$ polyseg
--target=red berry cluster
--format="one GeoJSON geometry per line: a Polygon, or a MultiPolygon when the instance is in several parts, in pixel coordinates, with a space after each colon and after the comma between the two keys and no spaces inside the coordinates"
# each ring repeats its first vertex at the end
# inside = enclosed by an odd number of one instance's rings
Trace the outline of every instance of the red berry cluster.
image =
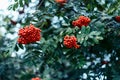
{"type": "Polygon", "coordinates": [[[74,26],[78,26],[80,28],[83,26],[88,26],[88,25],[90,22],[91,21],[90,18],[89,18],[85,16],[80,16],[77,20],[73,21],[72,24],[74,26]]]}
{"type": "Polygon", "coordinates": [[[19,30],[18,36],[19,34],[18,43],[23,44],[27,44],[38,41],[41,39],[41,35],[40,34],[41,30],[40,29],[35,27],[34,25],[30,24],[30,26],[27,26],[19,30]]]}
{"type": "Polygon", "coordinates": [[[115,18],[116,22],[119,22],[120,24],[120,16],[116,16],[115,18]]]}
{"type": "Polygon", "coordinates": [[[38,77],[34,78],[30,79],[32,80],[42,80],[38,77]]]}
{"type": "Polygon", "coordinates": [[[108,64],[110,62],[106,61],[102,61],[101,63],[104,64],[108,64]]]}
{"type": "Polygon", "coordinates": [[[77,38],[74,36],[70,36],[66,35],[64,38],[64,45],[68,48],[79,48],[81,46],[77,44],[77,38]]]}
{"type": "Polygon", "coordinates": [[[64,4],[68,1],[66,0],[55,0],[55,2],[63,5],[64,4]]]}

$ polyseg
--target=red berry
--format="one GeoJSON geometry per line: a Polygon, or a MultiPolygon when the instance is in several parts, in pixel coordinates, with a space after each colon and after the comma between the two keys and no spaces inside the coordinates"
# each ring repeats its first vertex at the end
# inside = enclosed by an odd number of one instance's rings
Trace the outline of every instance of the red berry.
{"type": "Polygon", "coordinates": [[[120,23],[120,16],[116,16],[115,19],[116,22],[120,23]]]}
{"type": "Polygon", "coordinates": [[[34,25],[30,24],[30,26],[27,26],[19,30],[18,36],[19,34],[18,43],[23,44],[27,44],[35,42],[40,40],[41,39],[41,35],[40,34],[41,30],[40,29],[35,27],[34,25]]]}
{"type": "Polygon", "coordinates": [[[104,64],[108,64],[108,61],[103,61],[100,63],[104,64]]]}

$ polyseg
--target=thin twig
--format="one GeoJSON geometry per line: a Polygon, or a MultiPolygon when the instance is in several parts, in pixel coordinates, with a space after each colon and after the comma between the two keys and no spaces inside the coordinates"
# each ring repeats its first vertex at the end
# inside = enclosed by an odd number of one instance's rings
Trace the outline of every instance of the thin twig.
{"type": "Polygon", "coordinates": [[[37,6],[37,9],[41,6],[44,0],[39,0],[39,2],[37,6]]]}

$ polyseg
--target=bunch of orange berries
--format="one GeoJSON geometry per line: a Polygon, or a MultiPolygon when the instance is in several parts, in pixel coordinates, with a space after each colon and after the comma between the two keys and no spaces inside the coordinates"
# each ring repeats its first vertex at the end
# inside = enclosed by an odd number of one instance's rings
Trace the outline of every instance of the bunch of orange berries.
{"type": "Polygon", "coordinates": [[[81,16],[76,20],[71,23],[73,24],[71,25],[76,26],[80,28],[83,26],[88,26],[88,25],[90,22],[91,21],[90,18],[89,18],[85,16],[81,16]]]}
{"type": "Polygon", "coordinates": [[[64,42],[63,42],[66,47],[69,48],[79,48],[81,46],[77,44],[77,38],[74,36],[70,36],[66,35],[64,38],[64,42]]]}
{"type": "Polygon", "coordinates": [[[34,78],[30,79],[32,80],[42,80],[38,77],[34,78]]]}
{"type": "Polygon", "coordinates": [[[19,34],[18,43],[23,44],[27,44],[35,42],[40,40],[41,39],[41,35],[40,34],[41,30],[40,29],[35,27],[34,25],[30,24],[30,26],[27,26],[19,30],[18,36],[19,34]]]}
{"type": "Polygon", "coordinates": [[[55,2],[61,4],[62,5],[66,3],[68,1],[66,0],[55,0],[55,2]]]}

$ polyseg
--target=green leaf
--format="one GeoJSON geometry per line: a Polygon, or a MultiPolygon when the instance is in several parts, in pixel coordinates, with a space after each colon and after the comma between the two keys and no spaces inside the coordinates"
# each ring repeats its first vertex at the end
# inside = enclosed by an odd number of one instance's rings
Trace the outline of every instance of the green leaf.
{"type": "Polygon", "coordinates": [[[13,5],[11,5],[8,7],[8,11],[9,10],[13,9],[13,5]]]}
{"type": "Polygon", "coordinates": [[[97,36],[101,34],[102,33],[97,31],[93,31],[88,35],[91,36],[97,36]]]}
{"type": "Polygon", "coordinates": [[[87,25],[85,33],[88,34],[90,33],[90,27],[88,26],[87,25]]]}
{"type": "Polygon", "coordinates": [[[19,0],[14,0],[16,2],[19,0]]]}
{"type": "Polygon", "coordinates": [[[17,45],[16,43],[15,50],[18,51],[19,49],[17,45]]]}
{"type": "Polygon", "coordinates": [[[99,40],[103,40],[103,37],[101,36],[97,36],[96,39],[99,40]]]}
{"type": "Polygon", "coordinates": [[[18,46],[22,49],[24,49],[23,44],[18,44],[18,46]]]}
{"type": "Polygon", "coordinates": [[[71,28],[67,28],[66,33],[70,34],[71,32],[72,34],[72,29],[71,28]]]}
{"type": "Polygon", "coordinates": [[[14,12],[16,8],[18,8],[18,2],[13,5],[13,7],[14,12]]]}
{"type": "Polygon", "coordinates": [[[95,38],[91,39],[93,40],[95,44],[98,44],[99,42],[100,41],[95,38]]]}
{"type": "Polygon", "coordinates": [[[86,31],[86,27],[84,26],[82,26],[81,31],[83,33],[87,32],[86,31]]]}
{"type": "Polygon", "coordinates": [[[20,7],[23,7],[23,0],[19,0],[19,3],[20,7]]]}

